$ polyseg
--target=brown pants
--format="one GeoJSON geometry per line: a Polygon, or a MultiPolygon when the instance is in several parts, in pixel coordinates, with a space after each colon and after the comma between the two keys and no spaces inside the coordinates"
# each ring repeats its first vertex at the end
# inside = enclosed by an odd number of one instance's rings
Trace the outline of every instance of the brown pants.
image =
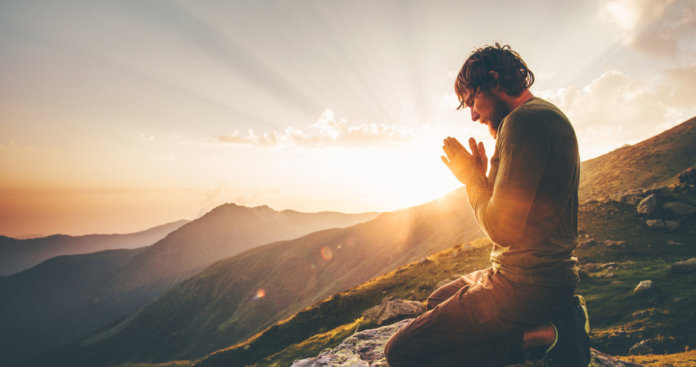
{"type": "Polygon", "coordinates": [[[520,361],[523,357],[522,345],[524,328],[539,325],[550,320],[571,306],[574,287],[544,287],[513,283],[500,274],[489,268],[471,273],[439,288],[428,297],[427,304],[428,311],[418,317],[395,333],[385,345],[385,354],[390,367],[415,366],[500,366],[520,361]]]}

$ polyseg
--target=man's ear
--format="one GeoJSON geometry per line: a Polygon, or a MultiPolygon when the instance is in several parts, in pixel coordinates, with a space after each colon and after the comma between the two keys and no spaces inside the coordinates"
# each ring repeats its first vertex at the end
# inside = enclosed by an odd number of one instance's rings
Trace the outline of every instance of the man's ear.
{"type": "Polygon", "coordinates": [[[491,89],[491,91],[500,91],[499,77],[499,73],[495,71],[492,70],[488,72],[488,73],[495,82],[495,84],[491,89]]]}

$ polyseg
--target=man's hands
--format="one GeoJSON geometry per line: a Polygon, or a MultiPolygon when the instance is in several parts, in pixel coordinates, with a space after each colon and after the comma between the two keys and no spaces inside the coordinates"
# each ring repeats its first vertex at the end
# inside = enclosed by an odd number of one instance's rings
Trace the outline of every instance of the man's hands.
{"type": "Polygon", "coordinates": [[[482,142],[476,143],[475,139],[469,138],[469,144],[471,153],[456,139],[448,136],[443,142],[443,149],[446,155],[441,157],[442,160],[452,172],[459,181],[466,185],[472,179],[478,175],[485,177],[488,166],[488,159],[482,142]]]}

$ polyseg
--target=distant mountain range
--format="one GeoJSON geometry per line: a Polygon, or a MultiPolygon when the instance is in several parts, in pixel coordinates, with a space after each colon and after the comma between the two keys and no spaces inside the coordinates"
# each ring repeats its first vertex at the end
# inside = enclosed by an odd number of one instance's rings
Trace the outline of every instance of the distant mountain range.
{"type": "Polygon", "coordinates": [[[482,235],[469,206],[464,190],[460,189],[439,200],[415,207],[381,215],[373,220],[346,228],[320,231],[294,240],[273,243],[250,250],[219,262],[170,290],[152,303],[121,323],[74,344],[57,355],[33,362],[49,365],[102,366],[132,361],[155,361],[197,357],[250,337],[276,321],[328,296],[361,283],[416,259],[482,235]]]}
{"type": "Polygon", "coordinates": [[[379,213],[347,214],[333,212],[303,213],[289,210],[275,211],[266,206],[251,208],[226,203],[214,209],[202,217],[182,226],[151,246],[128,250],[112,250],[83,255],[60,256],[48,260],[28,270],[0,279],[0,366],[12,365],[35,354],[60,346],[106,326],[132,313],[153,300],[168,288],[197,273],[216,261],[269,242],[296,237],[322,229],[347,226],[374,218],[379,213]]]}
{"type": "Polygon", "coordinates": [[[25,239],[16,239],[0,235],[0,276],[5,276],[28,269],[50,258],[62,255],[84,254],[113,249],[132,249],[150,245],[163,238],[169,233],[187,223],[187,220],[179,220],[142,231],[128,234],[97,234],[78,236],[73,236],[57,234],[45,237],[25,239]]]}

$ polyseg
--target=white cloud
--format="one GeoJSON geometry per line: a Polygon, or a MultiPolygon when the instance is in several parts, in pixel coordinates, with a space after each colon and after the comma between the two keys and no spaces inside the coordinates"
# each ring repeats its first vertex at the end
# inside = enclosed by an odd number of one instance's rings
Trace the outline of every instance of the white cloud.
{"type": "Polygon", "coordinates": [[[606,0],[602,6],[601,16],[616,24],[622,32],[621,40],[624,44],[644,53],[655,56],[673,57],[679,53],[681,42],[692,42],[696,36],[696,2],[692,0],[606,0]]]}
{"type": "Polygon", "coordinates": [[[230,135],[217,136],[214,141],[235,144],[248,144],[266,147],[297,146],[325,146],[329,145],[350,146],[380,145],[391,144],[413,140],[416,136],[416,131],[405,126],[378,124],[369,124],[351,125],[344,119],[336,120],[332,110],[326,109],[316,123],[312,124],[308,132],[289,126],[283,131],[275,131],[258,135],[252,130],[248,130],[247,134],[241,134],[237,129],[230,135]]]}
{"type": "Polygon", "coordinates": [[[633,143],[645,139],[693,116],[696,111],[696,107],[693,103],[696,98],[696,93],[691,86],[696,82],[696,63],[690,67],[670,70],[647,79],[635,79],[621,72],[614,70],[607,71],[583,88],[572,87],[542,92],[538,95],[554,103],[565,112],[575,127],[578,137],[582,158],[586,159],[606,152],[611,149],[617,148],[627,143],[633,143]]]}

